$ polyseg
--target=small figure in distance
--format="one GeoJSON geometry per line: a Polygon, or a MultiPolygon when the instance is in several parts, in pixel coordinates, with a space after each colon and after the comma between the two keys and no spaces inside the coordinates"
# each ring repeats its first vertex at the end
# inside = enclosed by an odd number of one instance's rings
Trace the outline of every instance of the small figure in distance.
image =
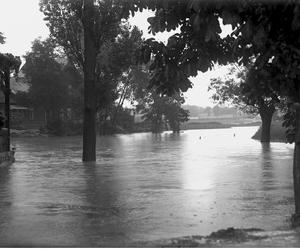
{"type": "Polygon", "coordinates": [[[236,136],[234,132],[233,137],[235,137],[236,136]]]}
{"type": "Polygon", "coordinates": [[[199,138],[201,141],[201,136],[199,138]]]}

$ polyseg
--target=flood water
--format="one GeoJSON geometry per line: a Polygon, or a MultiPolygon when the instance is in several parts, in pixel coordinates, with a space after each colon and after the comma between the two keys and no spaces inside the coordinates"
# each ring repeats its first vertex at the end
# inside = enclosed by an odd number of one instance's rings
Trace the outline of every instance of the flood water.
{"type": "Polygon", "coordinates": [[[269,230],[279,230],[289,228],[289,219],[293,211],[292,168],[293,146],[285,143],[272,143],[268,146],[251,139],[258,127],[241,127],[228,129],[192,130],[177,134],[166,132],[160,135],[145,133],[99,137],[97,144],[97,163],[84,165],[81,161],[81,137],[47,138],[14,138],[13,143],[17,146],[16,161],[12,166],[0,169],[0,246],[130,246],[133,242],[153,240],[188,235],[206,235],[219,229],[230,227],[247,228],[254,227],[269,230]]]}

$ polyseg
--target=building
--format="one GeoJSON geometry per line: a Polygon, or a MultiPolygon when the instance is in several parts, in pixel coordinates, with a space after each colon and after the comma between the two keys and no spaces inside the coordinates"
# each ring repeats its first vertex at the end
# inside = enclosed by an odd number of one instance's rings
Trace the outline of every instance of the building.
{"type": "MultiPolygon", "coordinates": [[[[17,104],[14,95],[18,92],[27,92],[29,88],[29,87],[25,80],[24,74],[21,71],[17,79],[14,77],[11,78],[10,85],[11,89],[10,106],[11,121],[12,127],[16,127],[21,121],[29,121],[33,120],[33,109],[28,107],[22,106],[17,104]]],[[[5,103],[5,98],[4,94],[1,90],[0,93],[0,110],[4,115],[5,103]]]]}

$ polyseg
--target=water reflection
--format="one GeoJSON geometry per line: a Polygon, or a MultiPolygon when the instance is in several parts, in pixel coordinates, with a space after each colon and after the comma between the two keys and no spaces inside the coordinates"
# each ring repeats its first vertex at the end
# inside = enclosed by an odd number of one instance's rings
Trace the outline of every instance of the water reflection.
{"type": "Polygon", "coordinates": [[[126,208],[120,202],[120,191],[119,185],[114,176],[114,171],[108,170],[110,174],[103,174],[103,168],[113,168],[113,166],[106,166],[94,164],[89,164],[84,166],[84,170],[85,188],[81,195],[86,197],[84,212],[82,211],[83,214],[81,228],[83,234],[89,233],[89,238],[93,239],[93,245],[101,245],[105,244],[107,246],[111,244],[113,246],[114,242],[122,243],[128,241],[127,233],[129,233],[129,226],[126,231],[123,224],[126,220],[126,208]]]}
{"type": "Polygon", "coordinates": [[[270,143],[261,143],[262,149],[261,153],[260,162],[262,170],[262,179],[261,177],[262,183],[262,190],[265,191],[266,191],[274,186],[274,173],[273,160],[272,155],[273,157],[271,145],[270,143]]]}
{"type": "Polygon", "coordinates": [[[5,222],[10,215],[10,211],[12,207],[11,191],[10,188],[11,187],[10,182],[10,172],[11,172],[10,168],[0,168],[0,205],[1,209],[0,216],[0,234],[4,233],[3,232],[3,228],[5,227],[5,222]]]}
{"type": "Polygon", "coordinates": [[[293,209],[291,168],[292,156],[292,145],[273,143],[269,146],[250,139],[258,127],[209,130],[195,130],[177,134],[166,132],[160,135],[153,135],[149,133],[100,137],[97,144],[97,164],[87,165],[81,163],[81,137],[55,138],[19,138],[14,141],[17,147],[17,162],[10,167],[0,170],[0,246],[129,246],[133,241],[148,240],[196,234],[208,234],[212,231],[231,226],[240,227],[258,227],[269,229],[287,226],[285,217],[290,215],[293,209]]]}

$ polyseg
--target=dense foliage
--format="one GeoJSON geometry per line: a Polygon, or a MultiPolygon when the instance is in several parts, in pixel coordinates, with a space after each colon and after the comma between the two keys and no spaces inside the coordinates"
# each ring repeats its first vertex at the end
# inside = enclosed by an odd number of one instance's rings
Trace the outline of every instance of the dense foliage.
{"type": "Polygon", "coordinates": [[[223,79],[220,77],[211,79],[211,83],[208,89],[215,92],[212,97],[214,101],[220,104],[224,104],[225,103],[233,105],[237,108],[241,109],[244,112],[256,115],[259,114],[262,121],[262,125],[261,142],[270,142],[270,129],[272,118],[276,108],[280,105],[280,100],[275,91],[268,86],[271,86],[265,83],[272,81],[272,76],[268,75],[265,75],[251,67],[242,69],[232,66],[228,75],[223,79]]]}
{"type": "Polygon", "coordinates": [[[67,128],[62,128],[66,122],[75,122],[78,120],[82,119],[81,111],[82,101],[82,77],[74,67],[61,53],[51,39],[42,40],[36,39],[32,44],[31,51],[24,56],[26,62],[22,68],[25,78],[29,85],[28,92],[21,92],[16,94],[15,97],[16,101],[20,104],[34,108],[35,112],[35,119],[40,120],[45,120],[48,132],[60,135],[67,133],[67,128]]]}
{"type": "Polygon", "coordinates": [[[241,109],[243,112],[255,114],[259,114],[262,109],[269,109],[274,112],[276,106],[281,102],[276,92],[271,89],[267,87],[270,85],[264,84],[268,81],[272,81],[272,76],[265,76],[251,68],[250,70],[244,68],[240,68],[236,69],[233,65],[229,73],[223,78],[220,77],[211,79],[209,90],[214,92],[212,96],[213,100],[221,104],[227,103],[233,105],[237,108],[241,109]]]}
{"type": "MultiPolygon", "coordinates": [[[[166,91],[179,88],[183,90],[191,86],[184,82],[178,82],[179,86],[173,81],[164,81],[164,79],[179,78],[183,75],[174,75],[174,71],[168,68],[178,67],[178,72],[184,72],[183,77],[196,75],[198,70],[206,72],[214,63],[225,64],[231,61],[237,61],[241,64],[247,65],[255,57],[254,68],[268,72],[269,68],[264,66],[271,60],[272,64],[280,73],[275,76],[282,78],[286,73],[292,78],[298,77],[297,63],[299,52],[298,47],[300,27],[299,22],[299,2],[295,1],[202,1],[193,0],[185,1],[142,1],[135,1],[140,8],[149,8],[155,11],[155,16],[149,19],[151,32],[155,33],[172,29],[179,28],[179,32],[170,37],[167,45],[149,39],[145,45],[143,53],[144,58],[149,60],[149,53],[154,54],[155,58],[152,65],[153,75],[152,83],[157,85],[166,91]],[[232,28],[232,33],[225,37],[221,38],[220,20],[225,24],[230,24],[232,28]]],[[[273,88],[284,91],[286,95],[294,96],[296,87],[293,81],[275,81],[279,85],[273,88]]]]}
{"type": "Polygon", "coordinates": [[[132,71],[132,82],[130,90],[132,95],[131,99],[135,104],[137,112],[143,114],[143,119],[151,125],[151,132],[158,133],[166,129],[170,129],[174,132],[179,132],[181,123],[188,121],[189,112],[181,107],[185,101],[181,93],[177,93],[172,96],[166,96],[162,95],[158,89],[149,86],[149,81],[150,77],[148,67],[146,64],[144,67],[135,67],[135,71],[132,71]]]}
{"type": "MultiPolygon", "coordinates": [[[[27,53],[25,57],[26,63],[23,68],[23,71],[30,85],[29,92],[33,107],[41,108],[48,113],[47,116],[50,116],[49,112],[53,110],[52,115],[57,119],[59,119],[59,113],[61,108],[65,106],[66,99],[67,95],[68,86],[65,84],[63,84],[63,73],[62,66],[57,60],[57,55],[55,55],[55,45],[48,39],[44,41],[39,40],[35,40],[32,45],[32,51],[27,53]]],[[[54,117],[49,117],[50,121],[54,119],[54,117]]]]}

